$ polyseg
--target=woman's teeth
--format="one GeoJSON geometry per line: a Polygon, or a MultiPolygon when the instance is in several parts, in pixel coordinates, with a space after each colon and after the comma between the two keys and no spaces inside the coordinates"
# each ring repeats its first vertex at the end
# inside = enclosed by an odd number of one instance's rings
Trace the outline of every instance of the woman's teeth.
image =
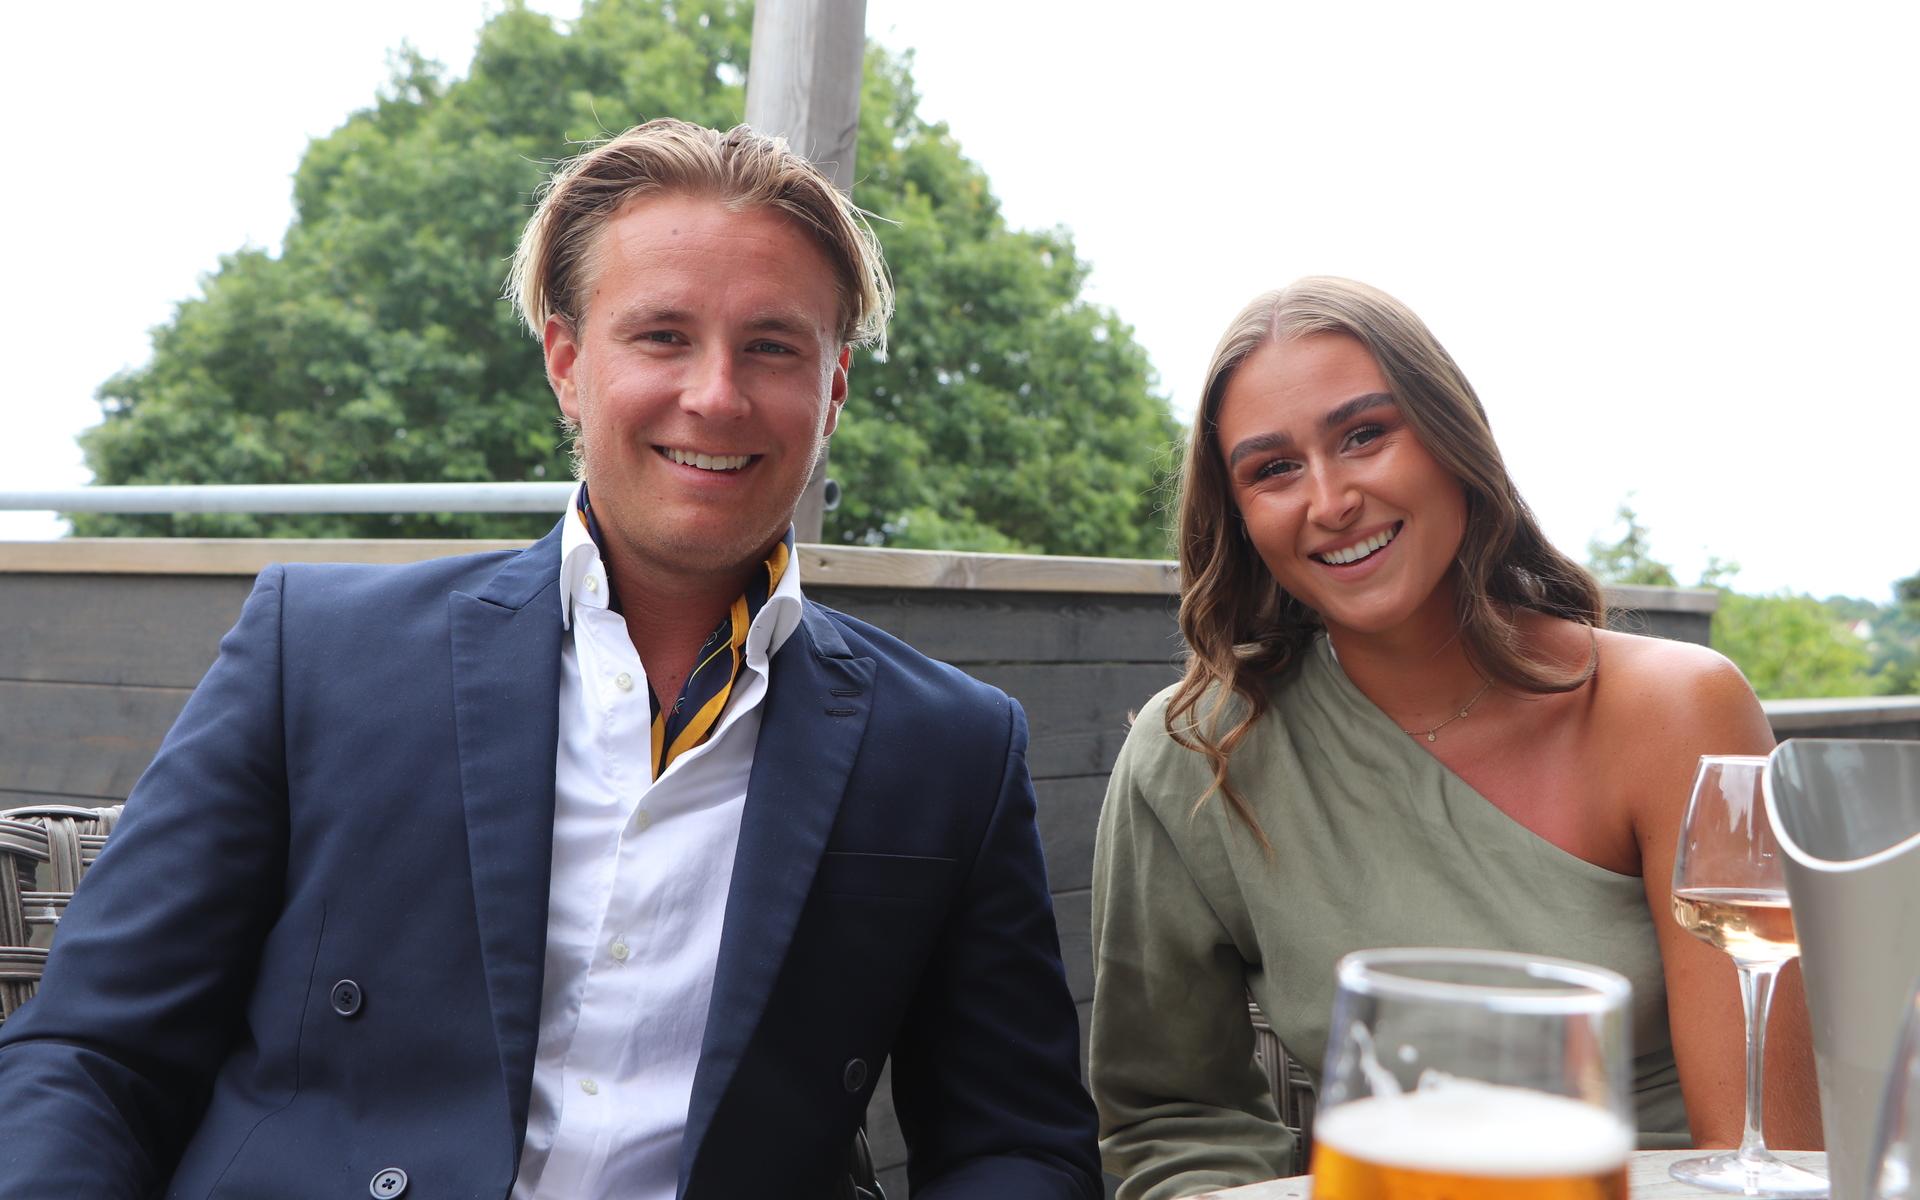
{"type": "Polygon", "coordinates": [[[1337,551],[1312,556],[1320,561],[1332,565],[1343,565],[1358,561],[1370,555],[1388,544],[1397,534],[1400,526],[1396,525],[1354,545],[1337,551]]]}
{"type": "Polygon", "coordinates": [[[663,450],[663,455],[673,462],[703,470],[714,471],[734,470],[745,466],[751,459],[751,455],[711,455],[668,448],[663,450]]]}

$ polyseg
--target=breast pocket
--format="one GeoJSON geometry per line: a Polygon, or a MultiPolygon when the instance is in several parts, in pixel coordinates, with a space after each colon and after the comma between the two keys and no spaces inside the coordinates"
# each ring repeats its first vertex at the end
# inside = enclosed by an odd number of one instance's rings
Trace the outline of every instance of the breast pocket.
{"type": "Polygon", "coordinates": [[[829,851],[824,854],[816,874],[814,891],[819,894],[881,900],[931,901],[943,898],[949,894],[956,868],[955,860],[941,857],[829,851]]]}

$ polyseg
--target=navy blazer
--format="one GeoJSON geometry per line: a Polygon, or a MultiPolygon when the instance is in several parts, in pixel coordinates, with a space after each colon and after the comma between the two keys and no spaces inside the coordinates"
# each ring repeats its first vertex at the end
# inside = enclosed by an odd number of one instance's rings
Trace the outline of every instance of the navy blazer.
{"type": "MultiPolygon", "coordinates": [[[[538,1035],[550,862],[561,628],[557,530],[528,549],[399,566],[297,565],[264,570],[236,626],[128,801],[123,821],[66,913],[40,994],[0,1028],[0,1197],[365,1197],[383,1170],[405,1171],[404,1200],[506,1197],[518,1169],[538,1035]]],[[[773,662],[682,1152],[679,1193],[688,1200],[828,1195],[888,1057],[915,1198],[1099,1196],[1094,1111],[1078,1080],[1076,1018],[1060,962],[1025,761],[1026,725],[1017,703],[869,626],[813,604],[773,662]]]]}

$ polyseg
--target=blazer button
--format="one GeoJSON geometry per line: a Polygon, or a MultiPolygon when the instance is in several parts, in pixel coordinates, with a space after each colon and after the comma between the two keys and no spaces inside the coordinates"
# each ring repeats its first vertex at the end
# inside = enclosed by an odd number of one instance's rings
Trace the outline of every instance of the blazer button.
{"type": "Polygon", "coordinates": [[[396,1167],[389,1167],[381,1170],[373,1177],[369,1185],[369,1193],[376,1200],[391,1200],[402,1195],[408,1187],[408,1175],[403,1169],[396,1167]]]}
{"type": "MultiPolygon", "coordinates": [[[[330,1002],[333,1009],[340,1017],[351,1018],[361,1010],[363,1003],[363,993],[359,984],[349,978],[337,981],[330,991],[330,1002]]],[[[400,1186],[405,1187],[405,1174],[400,1172],[400,1186]]],[[[383,1194],[389,1196],[398,1195],[398,1191],[383,1194]]]]}
{"type": "Polygon", "coordinates": [[[868,1077],[868,1067],[863,1059],[855,1058],[848,1061],[843,1070],[843,1086],[848,1093],[858,1093],[864,1086],[868,1077]]]}

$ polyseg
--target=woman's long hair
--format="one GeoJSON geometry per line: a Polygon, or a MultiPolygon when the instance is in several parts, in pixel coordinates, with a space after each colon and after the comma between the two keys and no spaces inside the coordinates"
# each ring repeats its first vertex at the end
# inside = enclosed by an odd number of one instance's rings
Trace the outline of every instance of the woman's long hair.
{"type": "Polygon", "coordinates": [[[1591,677],[1595,664],[1568,673],[1527,653],[1521,642],[1516,610],[1533,610],[1596,627],[1603,621],[1604,600],[1593,576],[1549,544],[1505,468],[1481,403],[1455,362],[1416,315],[1395,299],[1367,285],[1336,277],[1309,277],[1253,300],[1232,323],[1214,351],[1185,459],[1176,523],[1182,588],[1178,622],[1191,653],[1165,714],[1166,730],[1177,743],[1205,754],[1213,769],[1212,787],[1196,801],[1195,812],[1216,790],[1264,847],[1272,848],[1247,802],[1228,778],[1228,758],[1267,710],[1267,682],[1295,664],[1323,625],[1319,616],[1279,586],[1242,530],[1216,433],[1221,398],[1238,367],[1261,346],[1315,333],[1340,333],[1361,341],[1383,373],[1400,412],[1424,449],[1463,486],[1466,502],[1465,532],[1453,566],[1461,641],[1472,665],[1491,681],[1511,690],[1536,694],[1572,691],[1591,677]]]}

